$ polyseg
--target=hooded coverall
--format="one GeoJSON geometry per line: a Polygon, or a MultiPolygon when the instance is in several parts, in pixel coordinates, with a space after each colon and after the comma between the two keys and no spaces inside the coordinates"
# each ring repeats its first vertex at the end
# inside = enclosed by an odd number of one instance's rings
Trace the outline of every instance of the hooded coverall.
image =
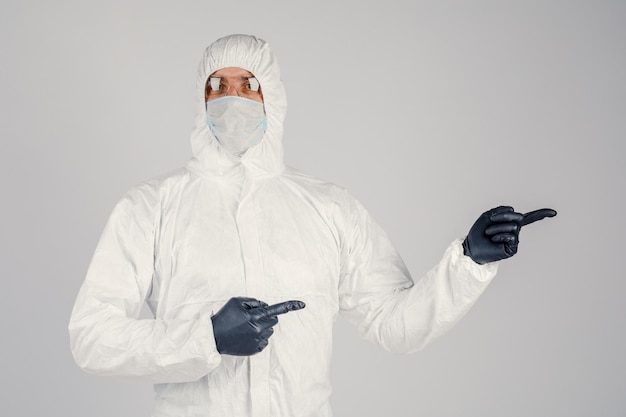
{"type": "Polygon", "coordinates": [[[191,139],[193,158],[184,168],[141,184],[130,190],[116,205],[101,236],[73,309],[69,326],[72,352],[79,367],[94,374],[140,379],[154,383],[156,394],[153,417],[213,416],[262,417],[331,417],[329,369],[333,324],[340,311],[370,341],[393,353],[416,352],[451,327],[464,315],[494,277],[498,263],[479,265],[463,254],[460,238],[449,246],[439,264],[415,283],[388,237],[358,201],[343,188],[299,172],[283,165],[282,137],[287,102],[277,62],[267,43],[253,36],[235,35],[221,38],[208,47],[200,64],[197,80],[197,115],[191,139]],[[263,140],[239,158],[225,152],[206,126],[204,86],[209,74],[223,67],[240,67],[252,72],[261,85],[268,122],[263,140]],[[211,317],[233,296],[248,296],[272,304],[292,299],[305,301],[306,309],[281,316],[267,349],[253,356],[220,355],[216,349],[211,317]],[[155,318],[138,319],[144,301],[155,318]]]}

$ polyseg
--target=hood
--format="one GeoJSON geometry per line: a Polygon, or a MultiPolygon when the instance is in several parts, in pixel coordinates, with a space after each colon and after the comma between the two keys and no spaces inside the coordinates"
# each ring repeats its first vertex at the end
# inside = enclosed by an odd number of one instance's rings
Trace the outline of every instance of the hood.
{"type": "Polygon", "coordinates": [[[220,38],[207,47],[199,66],[195,93],[196,113],[194,129],[191,136],[192,158],[187,167],[202,176],[225,176],[235,172],[240,172],[242,167],[248,177],[260,177],[276,175],[284,170],[282,140],[284,119],[286,111],[286,97],[277,61],[267,42],[254,36],[237,34],[220,38]],[[223,150],[219,143],[206,124],[206,114],[204,92],[206,80],[211,73],[226,67],[239,67],[252,72],[259,82],[263,93],[265,110],[267,117],[267,129],[260,143],[250,148],[240,157],[234,156],[223,150]]]}

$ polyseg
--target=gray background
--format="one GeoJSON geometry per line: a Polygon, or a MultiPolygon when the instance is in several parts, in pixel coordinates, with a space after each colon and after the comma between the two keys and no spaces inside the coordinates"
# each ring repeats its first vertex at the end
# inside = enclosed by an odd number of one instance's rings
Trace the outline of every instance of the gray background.
{"type": "Polygon", "coordinates": [[[1,67],[1,174],[2,204],[0,320],[2,332],[0,416],[148,416],[152,401],[152,386],[92,376],[77,369],[70,355],[66,326],[73,303],[108,213],[124,192],[137,183],[185,164],[190,156],[189,136],[193,120],[193,91],[196,68],[204,47],[216,38],[231,33],[254,33],[270,42],[280,61],[289,99],[285,139],[286,163],[349,188],[388,231],[416,279],[436,263],[450,241],[463,236],[480,213],[499,204],[510,204],[520,211],[552,206],[560,215],[523,230],[519,255],[501,265],[499,275],[466,318],[447,335],[414,356],[394,356],[364,342],[341,318],[337,321],[333,361],[334,405],[336,416],[626,416],[626,372],[624,239],[626,86],[626,3],[622,1],[379,1],[373,2],[219,1],[3,1],[0,11],[1,67]]]}

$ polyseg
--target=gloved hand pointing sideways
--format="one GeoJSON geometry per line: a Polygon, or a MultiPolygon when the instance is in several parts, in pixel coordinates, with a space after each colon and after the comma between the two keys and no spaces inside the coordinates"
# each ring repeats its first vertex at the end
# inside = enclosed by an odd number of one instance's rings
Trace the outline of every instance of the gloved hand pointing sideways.
{"type": "Polygon", "coordinates": [[[515,212],[513,208],[508,206],[501,206],[483,213],[473,225],[463,243],[464,253],[478,264],[483,264],[508,258],[516,254],[519,241],[519,234],[521,227],[542,219],[546,217],[556,217],[557,211],[550,209],[540,209],[524,214],[515,212]]]}
{"type": "Polygon", "coordinates": [[[269,344],[268,339],[273,333],[273,328],[278,322],[277,315],[305,308],[304,302],[295,300],[275,304],[271,306],[254,298],[238,297],[232,297],[216,314],[211,317],[217,349],[219,353],[238,356],[247,356],[255,354],[263,350],[269,344]]]}

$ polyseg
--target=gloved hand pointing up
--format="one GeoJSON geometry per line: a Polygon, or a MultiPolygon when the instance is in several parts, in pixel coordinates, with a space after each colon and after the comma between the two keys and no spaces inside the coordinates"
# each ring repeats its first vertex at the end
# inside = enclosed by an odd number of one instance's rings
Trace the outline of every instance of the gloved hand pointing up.
{"type": "Polygon", "coordinates": [[[542,219],[555,216],[557,212],[551,209],[540,209],[524,214],[515,212],[513,208],[508,206],[501,206],[483,213],[473,225],[463,243],[464,253],[473,259],[476,263],[481,264],[492,262],[508,258],[516,254],[519,241],[519,234],[521,227],[542,219]]]}

